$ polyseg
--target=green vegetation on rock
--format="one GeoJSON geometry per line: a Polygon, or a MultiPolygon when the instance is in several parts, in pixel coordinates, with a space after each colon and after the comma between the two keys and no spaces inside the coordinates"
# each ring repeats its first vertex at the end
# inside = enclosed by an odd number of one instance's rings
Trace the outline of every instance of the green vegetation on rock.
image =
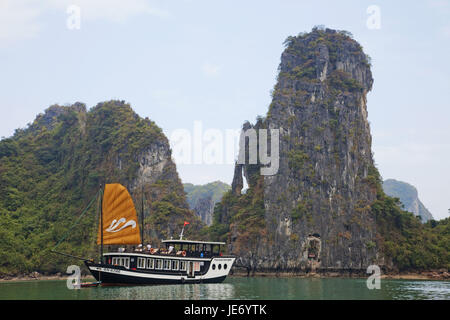
{"type": "MultiPolygon", "coordinates": [[[[97,105],[87,112],[85,104],[77,103],[71,106],[52,106],[38,116],[28,128],[16,130],[14,136],[0,140],[0,261],[0,274],[21,274],[36,271],[43,273],[63,272],[73,260],[49,252],[76,221],[84,209],[97,193],[100,184],[119,182],[128,188],[135,200],[136,210],[140,211],[141,184],[144,186],[146,203],[145,234],[147,241],[158,241],[161,237],[177,236],[185,220],[191,221],[191,225],[186,231],[187,237],[199,232],[202,225],[188,208],[182,185],[170,156],[169,144],[161,129],[148,119],[142,119],[124,101],[108,101],[97,105]],[[144,176],[144,169],[152,171],[151,176],[144,176]],[[153,157],[158,160],[152,164],[153,157]]],[[[83,257],[98,257],[98,250],[95,243],[97,227],[99,202],[95,201],[77,225],[58,247],[60,251],[83,257]]]]}
{"type": "Polygon", "coordinates": [[[450,242],[449,219],[422,224],[418,218],[402,209],[398,200],[388,196],[383,192],[381,179],[372,157],[370,127],[367,117],[367,93],[371,90],[373,82],[369,57],[364,53],[360,44],[352,38],[351,33],[317,27],[310,32],[287,38],[279,67],[279,72],[266,118],[253,125],[245,123],[242,128],[280,128],[280,153],[279,170],[275,176],[263,176],[259,174],[260,165],[236,164],[232,188],[215,207],[214,222],[209,229],[213,238],[229,241],[231,253],[240,256],[239,263],[254,271],[306,271],[311,269],[356,270],[365,273],[367,266],[376,264],[387,270],[413,271],[450,267],[450,242]],[[320,243],[321,251],[310,259],[308,255],[311,237],[320,243]],[[248,192],[242,195],[243,175],[249,186],[248,192]]]}
{"type": "Polygon", "coordinates": [[[419,199],[417,189],[413,186],[409,184],[404,182],[392,179],[388,179],[383,182],[383,189],[386,194],[392,197],[399,198],[404,207],[405,210],[413,213],[421,218],[422,222],[426,222],[433,219],[432,215],[423,204],[419,199]]]}
{"type": "Polygon", "coordinates": [[[210,198],[215,203],[221,200],[224,193],[230,189],[230,185],[227,184],[220,181],[216,181],[202,185],[196,185],[189,183],[184,183],[183,186],[187,196],[187,200],[189,204],[191,209],[193,209],[198,201],[202,198],[210,198]]]}
{"type": "Polygon", "coordinates": [[[378,240],[383,252],[394,264],[396,268],[401,271],[424,270],[443,268],[450,268],[450,217],[439,221],[431,220],[423,225],[418,217],[409,212],[402,210],[402,205],[399,199],[390,197],[385,194],[382,188],[382,181],[378,173],[375,168],[372,175],[377,191],[377,200],[371,205],[371,209],[376,219],[379,236],[378,240]]]}

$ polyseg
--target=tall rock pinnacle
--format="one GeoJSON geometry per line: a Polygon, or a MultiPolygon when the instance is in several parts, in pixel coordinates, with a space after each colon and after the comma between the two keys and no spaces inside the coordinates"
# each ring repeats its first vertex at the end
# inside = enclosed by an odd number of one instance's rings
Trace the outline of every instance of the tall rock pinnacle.
{"type": "MultiPolygon", "coordinates": [[[[308,269],[362,269],[373,263],[377,255],[375,222],[370,211],[370,205],[376,198],[376,189],[371,180],[371,171],[374,167],[371,149],[371,135],[367,118],[366,95],[372,88],[373,80],[369,62],[361,47],[348,32],[314,28],[312,32],[288,38],[285,43],[286,48],[281,57],[278,79],[273,92],[273,99],[266,117],[255,124],[253,128],[280,129],[279,155],[279,171],[274,175],[260,176],[254,165],[245,164],[242,171],[250,187],[248,192],[236,201],[242,206],[221,206],[228,209],[226,214],[232,222],[230,229],[232,252],[241,256],[241,263],[253,269],[271,270],[308,269]],[[242,218],[242,209],[250,203],[259,203],[259,207],[251,217],[242,218]],[[253,230],[253,236],[259,233],[265,235],[244,245],[249,238],[248,230],[253,230]]],[[[235,174],[240,174],[241,170],[235,170],[235,174]]]]}

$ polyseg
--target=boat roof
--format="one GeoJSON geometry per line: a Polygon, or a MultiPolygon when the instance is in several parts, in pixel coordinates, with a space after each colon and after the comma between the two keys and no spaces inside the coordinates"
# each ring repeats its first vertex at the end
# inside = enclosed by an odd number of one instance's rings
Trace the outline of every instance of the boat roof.
{"type": "Polygon", "coordinates": [[[170,240],[162,240],[163,243],[183,244],[201,244],[220,245],[224,245],[227,243],[223,242],[219,242],[203,241],[186,240],[172,239],[170,240]]]}

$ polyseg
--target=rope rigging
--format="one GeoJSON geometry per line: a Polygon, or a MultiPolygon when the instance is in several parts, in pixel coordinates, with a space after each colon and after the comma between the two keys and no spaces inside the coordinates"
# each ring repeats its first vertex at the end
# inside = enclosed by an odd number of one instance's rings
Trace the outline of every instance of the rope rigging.
{"type": "Polygon", "coordinates": [[[79,257],[64,253],[56,251],[56,248],[60,245],[62,241],[66,239],[66,238],[70,233],[73,229],[73,228],[77,226],[81,220],[81,219],[87,212],[94,202],[98,197],[98,196],[102,191],[102,189],[99,189],[95,196],[92,199],[87,206],[80,215],[75,222],[67,231],[63,236],[56,244],[51,251],[52,252],[63,255],[83,260],[91,260],[89,259],[81,258],[79,257]]]}

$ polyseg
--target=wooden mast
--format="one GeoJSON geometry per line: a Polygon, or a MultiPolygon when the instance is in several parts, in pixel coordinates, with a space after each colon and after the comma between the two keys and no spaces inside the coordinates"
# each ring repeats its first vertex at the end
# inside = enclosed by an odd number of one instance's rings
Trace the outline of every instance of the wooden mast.
{"type": "Polygon", "coordinates": [[[100,205],[100,222],[101,236],[101,240],[100,259],[100,263],[103,263],[103,195],[102,184],[100,187],[100,200],[101,198],[100,205]]]}
{"type": "Polygon", "coordinates": [[[144,186],[142,183],[141,205],[141,243],[143,247],[144,245],[144,186]]]}

